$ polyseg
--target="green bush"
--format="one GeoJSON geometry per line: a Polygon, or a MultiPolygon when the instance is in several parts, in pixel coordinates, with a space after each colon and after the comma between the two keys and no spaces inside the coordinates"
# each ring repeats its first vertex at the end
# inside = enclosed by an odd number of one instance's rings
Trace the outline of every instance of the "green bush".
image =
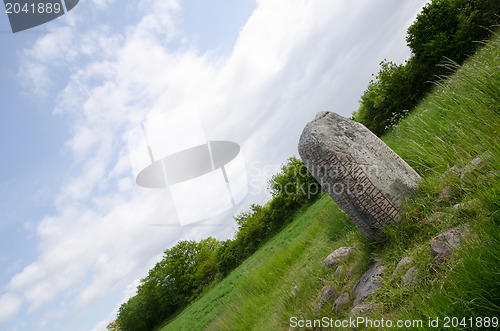
{"type": "Polygon", "coordinates": [[[434,0],[425,6],[413,24],[408,28],[407,43],[412,53],[412,57],[403,64],[399,65],[385,60],[380,63],[381,68],[375,79],[371,81],[361,97],[360,106],[353,114],[353,119],[363,124],[379,137],[396,124],[417,105],[431,88],[433,83],[452,73],[456,67],[441,65],[448,60],[460,65],[470,55],[474,54],[483,41],[490,37],[494,28],[500,23],[500,3],[496,0],[434,0]]]}

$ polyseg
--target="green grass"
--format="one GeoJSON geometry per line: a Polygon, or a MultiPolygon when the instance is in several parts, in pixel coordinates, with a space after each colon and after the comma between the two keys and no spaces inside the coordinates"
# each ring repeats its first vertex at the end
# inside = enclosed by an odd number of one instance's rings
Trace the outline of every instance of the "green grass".
{"type": "MultiPolygon", "coordinates": [[[[388,229],[386,239],[378,243],[369,243],[328,196],[324,196],[308,208],[299,211],[288,226],[269,241],[227,277],[211,287],[195,302],[160,330],[288,330],[291,316],[310,320],[324,315],[336,319],[349,318],[349,309],[334,314],[330,304],[317,311],[318,294],[324,285],[332,285],[339,294],[350,291],[355,282],[373,261],[381,261],[388,267],[383,287],[368,301],[380,303],[383,309],[373,317],[395,320],[422,319],[426,330],[428,318],[440,318],[442,329],[444,317],[500,317],[500,212],[500,177],[490,173],[470,177],[468,186],[462,187],[458,178],[451,173],[442,177],[443,172],[455,165],[464,166],[479,155],[489,169],[500,173],[500,32],[474,56],[470,59],[450,78],[441,82],[421,104],[383,139],[392,148],[423,176],[418,196],[410,202],[398,225],[388,229]],[[452,227],[466,224],[474,231],[468,242],[452,257],[440,263],[432,262],[429,242],[435,235],[452,227]],[[331,251],[342,246],[354,246],[358,249],[351,259],[344,262],[345,271],[335,277],[334,270],[322,267],[322,261],[331,251]],[[418,282],[411,286],[401,286],[399,282],[402,273],[392,274],[397,262],[404,256],[410,256],[420,275],[418,282]],[[453,209],[453,205],[467,201],[477,201],[474,205],[458,210],[453,209]],[[440,216],[432,223],[427,220],[438,211],[440,216]],[[446,188],[452,193],[444,198],[440,193],[446,188]],[[296,285],[298,289],[293,296],[291,291],[296,285]]],[[[472,329],[482,329],[477,325],[472,329]]]]}
{"type": "Polygon", "coordinates": [[[499,177],[489,172],[471,177],[469,186],[463,187],[457,177],[451,174],[441,179],[443,172],[455,165],[464,166],[478,156],[487,164],[488,169],[500,174],[500,35],[498,32],[489,43],[461,67],[455,75],[439,84],[430,96],[426,98],[410,116],[385,137],[385,141],[411,165],[424,175],[420,194],[409,208],[398,228],[389,230],[390,234],[384,252],[386,259],[394,261],[405,254],[413,255],[423,277],[419,285],[411,289],[400,288],[394,279],[388,281],[376,300],[385,303],[385,313],[404,319],[423,319],[449,316],[462,317],[500,317],[500,227],[500,190],[499,177]],[[440,265],[432,264],[429,254],[428,241],[437,233],[461,224],[469,225],[475,234],[454,258],[440,265]],[[475,200],[477,204],[457,212],[451,208],[454,204],[475,200]],[[452,196],[448,199],[443,199],[438,195],[445,186],[451,187],[452,196]],[[431,224],[425,222],[435,212],[442,212],[438,221],[431,224]]]}
{"type": "Polygon", "coordinates": [[[322,260],[342,243],[333,238],[354,238],[365,241],[344,213],[340,211],[329,197],[325,195],[310,207],[297,213],[290,224],[262,247],[227,277],[209,290],[195,302],[160,330],[220,330],[281,329],[287,327],[289,318],[302,310],[305,315],[310,314],[313,307],[303,307],[304,300],[317,296],[317,288],[322,287],[329,277],[331,271],[322,268],[322,260]],[[296,285],[298,289],[296,295],[292,296],[291,291],[296,285]]]}

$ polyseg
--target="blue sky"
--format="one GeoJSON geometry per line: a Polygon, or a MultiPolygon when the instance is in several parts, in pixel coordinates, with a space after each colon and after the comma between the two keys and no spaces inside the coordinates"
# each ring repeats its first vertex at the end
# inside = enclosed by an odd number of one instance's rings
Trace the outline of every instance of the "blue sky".
{"type": "Polygon", "coordinates": [[[359,98],[384,58],[400,63],[410,55],[405,40],[406,30],[426,1],[379,0],[375,1],[292,1],[279,0],[243,1],[146,0],[142,1],[86,0],[55,21],[12,35],[6,14],[0,15],[1,70],[0,173],[0,330],[104,330],[107,323],[113,320],[120,304],[134,293],[138,281],[161,257],[163,250],[184,239],[201,239],[211,235],[224,240],[234,234],[235,225],[230,216],[248,208],[250,203],[264,203],[267,198],[267,180],[288,157],[297,154],[296,147],[302,128],[318,111],[331,110],[348,117],[357,108],[359,98]],[[127,133],[143,122],[152,110],[179,109],[186,106],[197,108],[207,139],[236,141],[242,148],[250,192],[244,202],[220,215],[189,226],[180,226],[167,191],[141,188],[135,184],[127,148],[127,133]]]}

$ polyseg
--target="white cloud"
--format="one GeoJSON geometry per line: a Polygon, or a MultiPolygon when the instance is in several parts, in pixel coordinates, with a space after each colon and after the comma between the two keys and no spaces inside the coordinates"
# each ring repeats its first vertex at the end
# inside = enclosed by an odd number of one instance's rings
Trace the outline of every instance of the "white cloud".
{"type": "Polygon", "coordinates": [[[8,293],[0,296],[0,323],[8,320],[15,316],[18,312],[21,307],[22,303],[22,299],[16,295],[8,293]]]}
{"type": "MultiPolygon", "coordinates": [[[[0,311],[0,321],[9,319],[20,309],[23,297],[33,312],[62,294],[71,297],[78,312],[117,288],[126,286],[127,277],[141,277],[160,257],[163,250],[181,238],[200,239],[222,230],[202,228],[149,227],[148,224],[177,224],[168,192],[139,189],[131,176],[126,139],[128,131],[144,121],[149,110],[162,111],[188,105],[197,107],[208,139],[236,141],[241,144],[247,164],[261,167],[253,179],[264,189],[268,170],[296,152],[296,144],[302,128],[320,110],[334,110],[349,116],[379,59],[373,59],[392,39],[393,29],[406,21],[420,5],[402,6],[397,0],[355,2],[351,1],[258,1],[258,7],[241,32],[232,54],[228,57],[220,57],[216,53],[200,54],[194,49],[182,48],[173,51],[168,44],[175,38],[182,38],[175,22],[180,6],[176,1],[147,1],[142,7],[146,14],[135,26],[131,26],[121,35],[103,26],[84,30],[77,21],[77,28],[57,30],[41,38],[28,53],[21,71],[37,93],[44,92],[44,85],[36,84],[38,78],[46,85],[52,60],[65,64],[72,73],[68,82],[57,98],[55,113],[68,119],[72,136],[64,145],[73,156],[74,162],[60,191],[54,199],[57,212],[40,220],[37,229],[40,253],[38,259],[12,278],[5,295],[0,298],[0,306],[12,302],[11,309],[0,311]],[[402,16],[401,21],[387,22],[376,16],[393,9],[402,16]],[[364,25],[365,20],[374,26],[364,25]]],[[[110,6],[114,1],[94,0],[95,5],[110,6]]],[[[133,294],[137,281],[132,286],[125,297],[133,294]]],[[[105,321],[95,327],[102,330],[105,321]]]]}
{"type": "Polygon", "coordinates": [[[106,330],[106,326],[111,322],[115,320],[118,312],[122,304],[126,302],[133,296],[137,293],[137,288],[140,283],[140,279],[136,279],[129,284],[128,284],[123,292],[123,298],[115,307],[105,319],[97,323],[95,327],[91,331],[102,331],[106,330]]]}
{"type": "Polygon", "coordinates": [[[92,0],[92,1],[97,7],[97,8],[101,9],[105,9],[106,8],[116,0],[92,0]]]}

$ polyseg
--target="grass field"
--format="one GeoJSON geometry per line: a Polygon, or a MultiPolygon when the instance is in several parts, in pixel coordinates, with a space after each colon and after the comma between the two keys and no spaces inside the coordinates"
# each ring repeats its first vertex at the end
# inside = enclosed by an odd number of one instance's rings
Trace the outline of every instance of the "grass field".
{"type": "Polygon", "coordinates": [[[205,291],[200,298],[159,330],[288,330],[291,316],[303,319],[313,319],[323,315],[341,320],[349,317],[349,309],[334,314],[331,304],[317,310],[318,294],[323,286],[332,285],[339,294],[349,292],[369,264],[376,260],[384,263],[388,269],[382,289],[369,300],[381,304],[382,310],[372,318],[378,318],[426,321],[420,329],[428,329],[427,320],[439,318],[443,329],[445,316],[459,318],[455,329],[483,329],[487,327],[485,318],[489,317],[489,327],[493,326],[491,318],[500,316],[500,175],[500,136],[500,34],[497,33],[492,40],[452,76],[439,84],[421,105],[382,139],[423,176],[419,195],[410,202],[398,225],[387,230],[387,237],[382,243],[369,243],[326,194],[309,207],[299,211],[287,227],[268,242],[227,277],[205,291]],[[455,256],[439,264],[432,262],[429,241],[435,235],[452,227],[467,224],[473,232],[469,240],[455,256]],[[359,249],[345,264],[345,270],[352,270],[350,276],[345,272],[335,276],[333,270],[322,267],[322,260],[335,249],[342,246],[354,246],[359,249]],[[465,187],[453,173],[443,176],[445,171],[455,165],[463,167],[479,156],[489,171],[470,176],[465,187]],[[420,277],[413,286],[400,286],[399,281],[401,274],[392,273],[398,261],[405,256],[411,257],[420,277]],[[453,208],[455,204],[473,201],[465,208],[453,208]],[[429,222],[430,215],[439,215],[435,221],[429,222]],[[445,188],[449,193],[444,199],[442,193],[445,188]],[[479,326],[477,317],[483,318],[479,326]]]}
{"type": "Polygon", "coordinates": [[[342,245],[340,238],[347,240],[364,240],[344,213],[340,211],[329,197],[325,195],[310,207],[300,210],[295,216],[294,221],[267,243],[226,278],[209,290],[197,301],[160,330],[217,330],[280,329],[288,324],[288,319],[300,312],[306,316],[314,313],[311,305],[303,305],[312,297],[316,297],[318,288],[328,281],[331,270],[325,270],[321,267],[323,259],[333,250],[342,245]],[[296,285],[298,289],[294,297],[291,292],[296,285]]]}

